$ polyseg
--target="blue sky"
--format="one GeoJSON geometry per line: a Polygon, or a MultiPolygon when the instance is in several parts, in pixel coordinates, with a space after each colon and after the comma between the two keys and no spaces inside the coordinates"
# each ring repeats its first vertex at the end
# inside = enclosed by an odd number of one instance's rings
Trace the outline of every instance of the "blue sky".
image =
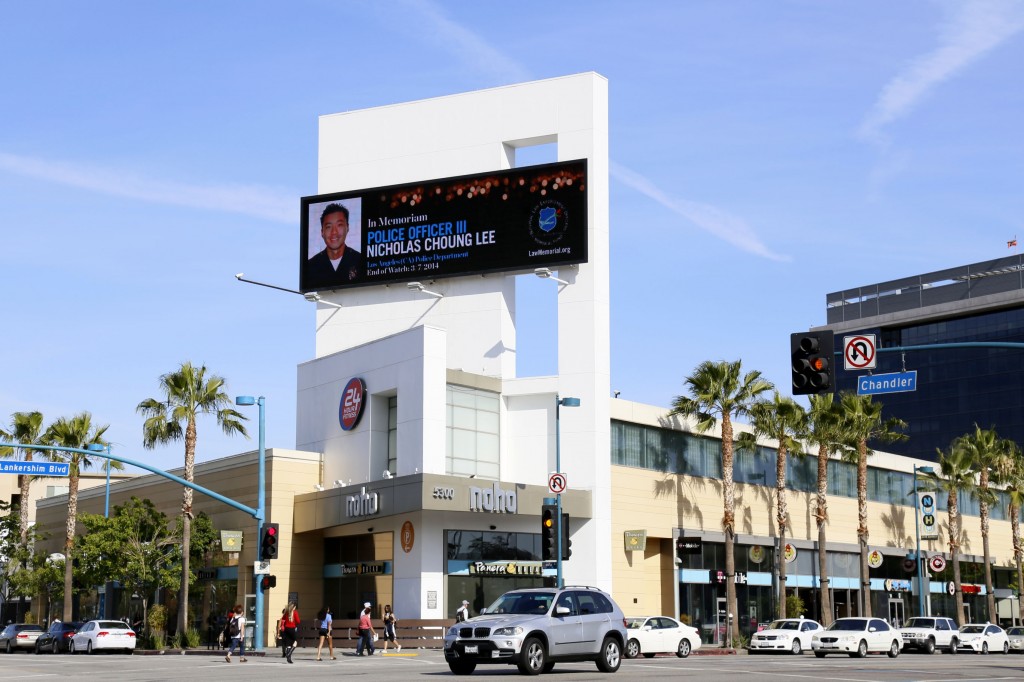
{"type": "MultiPolygon", "coordinates": [[[[301,298],[237,282],[234,273],[288,287],[297,286],[299,197],[316,193],[317,116],[594,70],[609,79],[611,150],[612,386],[623,398],[667,406],[699,361],[738,359],[788,388],[788,335],[825,321],[825,293],[1016,253],[1006,241],[1024,235],[1024,88],[1024,2],[849,1],[521,2],[516,3],[419,1],[170,2],[3,0],[0,33],[0,286],[4,295],[0,422],[16,411],[41,410],[48,420],[88,409],[108,430],[117,453],[167,468],[181,466],[182,444],[144,452],[136,404],[157,394],[157,378],[189,359],[228,379],[228,393],[266,395],[268,446],[295,446],[295,367],[314,353],[314,308],[301,298]]],[[[529,276],[523,287],[538,312],[525,321],[520,374],[554,374],[556,364],[544,340],[546,284],[529,276]]],[[[255,441],[223,438],[213,421],[199,424],[199,460],[255,448],[255,441]]]]}

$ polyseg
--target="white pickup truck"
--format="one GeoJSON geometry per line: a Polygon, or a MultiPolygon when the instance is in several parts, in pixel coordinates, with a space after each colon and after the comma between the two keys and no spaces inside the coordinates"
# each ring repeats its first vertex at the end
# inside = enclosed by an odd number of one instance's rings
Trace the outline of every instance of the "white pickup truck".
{"type": "Polygon", "coordinates": [[[958,639],[958,629],[953,619],[942,617],[913,617],[899,630],[902,640],[902,650],[913,648],[932,654],[938,648],[952,654],[957,653],[958,639]]]}

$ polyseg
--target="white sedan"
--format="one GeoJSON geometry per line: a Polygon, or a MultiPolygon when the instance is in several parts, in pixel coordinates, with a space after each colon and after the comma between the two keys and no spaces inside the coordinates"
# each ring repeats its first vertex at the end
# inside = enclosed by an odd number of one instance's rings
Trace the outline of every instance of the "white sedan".
{"type": "Polygon", "coordinates": [[[625,657],[632,659],[642,654],[649,659],[657,653],[674,653],[681,658],[687,657],[691,652],[700,648],[701,640],[697,630],[670,617],[659,616],[657,617],[626,617],[626,622],[628,638],[625,649],[625,657]]]}
{"type": "Polygon", "coordinates": [[[91,620],[82,625],[72,637],[69,647],[70,653],[75,654],[82,652],[93,654],[100,650],[119,650],[128,655],[133,653],[136,643],[136,634],[128,625],[121,621],[107,620],[91,620]]]}
{"type": "Polygon", "coordinates": [[[815,656],[821,658],[830,653],[845,653],[852,657],[864,657],[870,652],[887,653],[890,658],[896,658],[900,654],[902,642],[899,632],[891,627],[885,621],[878,618],[858,617],[839,618],[827,628],[813,635],[811,643],[815,656]]]}
{"type": "Polygon", "coordinates": [[[751,639],[749,649],[749,654],[754,654],[769,651],[782,651],[800,655],[805,650],[811,649],[812,638],[814,634],[822,630],[821,625],[815,621],[806,619],[781,619],[773,622],[765,629],[754,634],[751,639]]]}
{"type": "Polygon", "coordinates": [[[959,649],[987,655],[991,651],[998,651],[1004,654],[1009,652],[1009,642],[1007,634],[1001,627],[990,624],[968,624],[960,627],[959,642],[959,649]]]}

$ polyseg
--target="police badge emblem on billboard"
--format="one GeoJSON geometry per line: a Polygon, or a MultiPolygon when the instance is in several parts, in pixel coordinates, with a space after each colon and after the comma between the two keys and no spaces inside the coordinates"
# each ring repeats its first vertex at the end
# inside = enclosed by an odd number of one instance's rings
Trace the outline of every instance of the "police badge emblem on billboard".
{"type": "Polygon", "coordinates": [[[561,241],[568,231],[569,219],[568,212],[563,204],[555,200],[546,200],[539,203],[532,211],[529,220],[530,235],[537,244],[544,246],[554,245],[561,241]]]}

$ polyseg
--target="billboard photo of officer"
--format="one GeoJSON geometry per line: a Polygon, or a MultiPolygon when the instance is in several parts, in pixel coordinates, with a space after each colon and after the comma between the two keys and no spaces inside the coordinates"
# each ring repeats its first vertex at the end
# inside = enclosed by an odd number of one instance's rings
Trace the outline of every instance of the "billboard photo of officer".
{"type": "Polygon", "coordinates": [[[303,264],[303,277],[304,289],[311,290],[338,287],[357,282],[364,275],[364,257],[358,249],[361,237],[361,198],[354,198],[309,205],[307,261],[303,264]]]}

